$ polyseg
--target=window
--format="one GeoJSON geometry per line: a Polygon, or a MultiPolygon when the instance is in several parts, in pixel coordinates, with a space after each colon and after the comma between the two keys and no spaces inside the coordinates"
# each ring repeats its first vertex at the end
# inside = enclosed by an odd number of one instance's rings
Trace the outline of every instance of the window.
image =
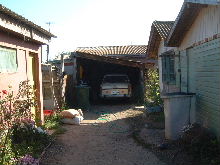
{"type": "Polygon", "coordinates": [[[168,51],[170,52],[167,52],[163,54],[162,55],[162,78],[163,82],[170,84],[175,84],[176,76],[175,78],[174,57],[174,52],[172,51],[168,51]]]}
{"type": "Polygon", "coordinates": [[[14,49],[3,47],[0,46],[0,72],[16,72],[17,70],[17,51],[14,49]]]}

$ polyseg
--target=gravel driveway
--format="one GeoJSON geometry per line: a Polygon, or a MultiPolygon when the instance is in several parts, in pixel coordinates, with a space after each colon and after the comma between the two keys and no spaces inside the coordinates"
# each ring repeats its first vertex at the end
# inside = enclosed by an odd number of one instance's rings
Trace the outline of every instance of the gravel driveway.
{"type": "Polygon", "coordinates": [[[41,165],[108,165],[165,165],[154,154],[140,146],[138,146],[130,136],[129,127],[125,120],[125,119],[132,110],[132,105],[103,105],[98,106],[93,106],[90,112],[83,113],[85,119],[80,126],[71,125],[67,125],[63,126],[68,130],[63,134],[57,137],[57,141],[49,148],[42,161],[41,165]]]}

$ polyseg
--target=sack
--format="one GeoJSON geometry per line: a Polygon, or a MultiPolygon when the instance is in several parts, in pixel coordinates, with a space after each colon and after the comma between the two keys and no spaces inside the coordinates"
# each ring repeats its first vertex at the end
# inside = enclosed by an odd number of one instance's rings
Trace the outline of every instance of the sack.
{"type": "Polygon", "coordinates": [[[76,110],[79,112],[80,116],[84,117],[83,116],[83,113],[81,109],[76,110]]]}
{"type": "Polygon", "coordinates": [[[83,119],[83,117],[81,116],[77,116],[72,119],[68,118],[66,118],[62,119],[61,122],[65,124],[77,125],[81,125],[80,124],[83,119]]]}
{"type": "Polygon", "coordinates": [[[80,125],[81,122],[84,118],[81,116],[77,116],[74,118],[73,119],[76,125],[80,125]]]}
{"type": "Polygon", "coordinates": [[[79,110],[72,109],[68,109],[70,110],[65,110],[60,113],[60,115],[64,118],[70,118],[71,119],[78,115],[80,115],[78,111],[79,110]]]}

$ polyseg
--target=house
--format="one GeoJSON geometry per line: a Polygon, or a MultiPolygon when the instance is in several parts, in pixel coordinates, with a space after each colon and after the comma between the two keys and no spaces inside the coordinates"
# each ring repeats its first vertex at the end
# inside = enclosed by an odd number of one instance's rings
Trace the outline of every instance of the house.
{"type": "Polygon", "coordinates": [[[216,134],[220,138],[220,125],[219,127],[220,119],[220,0],[185,0],[172,28],[167,38],[167,47],[176,47],[177,51],[171,52],[164,52],[164,55],[174,56],[179,60],[176,60],[168,66],[174,68],[175,85],[182,92],[196,93],[195,117],[195,121],[216,134]]]}
{"type": "Polygon", "coordinates": [[[170,52],[174,52],[175,48],[173,47],[167,47],[166,44],[166,40],[172,27],[174,23],[174,21],[154,21],[152,24],[148,44],[147,51],[148,59],[153,59],[158,60],[159,77],[160,89],[161,93],[165,93],[174,92],[179,90],[176,86],[174,82],[175,80],[174,73],[174,69],[173,69],[169,67],[168,66],[174,62],[174,59],[170,60],[169,60],[171,56],[162,56],[163,53],[168,51],[170,52]],[[166,58],[166,64],[164,59],[162,64],[162,58],[166,58]],[[166,68],[162,69],[162,65],[167,66],[166,68]],[[166,71],[169,71],[169,74],[165,75],[166,71]]]}
{"type": "Polygon", "coordinates": [[[64,71],[66,75],[73,75],[74,73],[74,60],[71,55],[71,52],[66,52],[68,53],[63,53],[56,57],[55,59],[48,62],[49,63],[54,66],[58,67],[58,68],[62,69],[62,66],[63,68],[63,73],[64,71]],[[61,62],[63,61],[63,63],[61,62]],[[63,64],[63,66],[61,65],[63,64]],[[63,57],[63,60],[62,59],[63,57]]]}
{"type": "Polygon", "coordinates": [[[38,106],[41,113],[35,114],[43,120],[43,108],[42,85],[41,63],[42,49],[42,45],[48,44],[52,37],[56,37],[54,35],[44,29],[12,11],[4,6],[0,5],[0,90],[8,89],[8,85],[12,85],[12,89],[15,94],[18,92],[19,87],[19,83],[28,79],[30,83],[37,91],[38,106]]]}

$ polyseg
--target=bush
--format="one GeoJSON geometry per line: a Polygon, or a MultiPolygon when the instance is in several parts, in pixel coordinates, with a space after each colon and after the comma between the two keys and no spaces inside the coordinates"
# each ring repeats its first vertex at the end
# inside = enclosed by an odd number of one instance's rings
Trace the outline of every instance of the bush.
{"type": "Polygon", "coordinates": [[[45,128],[50,130],[51,129],[55,129],[59,127],[60,127],[61,123],[61,116],[58,114],[53,114],[55,115],[51,115],[47,117],[46,116],[45,123],[44,128],[45,126],[45,128]]]}
{"type": "Polygon", "coordinates": [[[15,155],[16,158],[19,158],[27,154],[31,155],[37,158],[41,153],[44,148],[48,145],[51,139],[49,135],[44,132],[41,128],[37,128],[33,125],[29,123],[20,123],[13,126],[10,138],[11,138],[11,145],[12,151],[15,155]]]}
{"type": "Polygon", "coordinates": [[[34,116],[31,112],[34,108],[37,115],[39,111],[35,94],[36,92],[32,87],[32,86],[28,84],[28,81],[24,81],[19,84],[19,90],[17,95],[15,97],[11,87],[9,85],[9,89],[0,91],[0,164],[8,165],[17,164],[17,163],[21,164],[26,161],[26,164],[30,164],[29,160],[36,163],[35,158],[37,158],[42,151],[45,146],[49,143],[50,139],[49,135],[45,134],[43,130],[39,128],[36,128],[35,122],[40,120],[39,116],[34,116]],[[35,121],[32,120],[35,119],[35,121]]]}
{"type": "Polygon", "coordinates": [[[161,100],[160,95],[159,78],[159,74],[158,69],[151,68],[150,70],[149,68],[145,74],[145,81],[146,91],[146,95],[145,102],[147,107],[156,106],[160,106],[162,103],[162,98],[161,100]]]}

